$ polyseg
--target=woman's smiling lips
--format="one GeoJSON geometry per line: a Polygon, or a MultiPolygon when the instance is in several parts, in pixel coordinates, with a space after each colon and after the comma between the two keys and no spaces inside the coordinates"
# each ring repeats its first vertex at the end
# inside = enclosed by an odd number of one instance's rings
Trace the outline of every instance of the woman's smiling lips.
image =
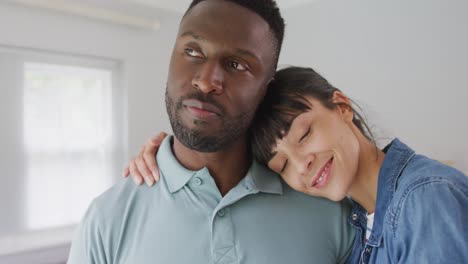
{"type": "Polygon", "coordinates": [[[189,112],[193,115],[198,118],[202,118],[202,119],[214,117],[222,115],[219,113],[221,112],[218,107],[214,106],[213,104],[205,103],[195,99],[188,99],[183,101],[183,104],[189,112]]]}
{"type": "Polygon", "coordinates": [[[314,178],[312,182],[311,187],[315,187],[315,188],[319,189],[325,185],[330,175],[331,169],[333,162],[333,157],[332,157],[320,168],[317,174],[314,178]]]}

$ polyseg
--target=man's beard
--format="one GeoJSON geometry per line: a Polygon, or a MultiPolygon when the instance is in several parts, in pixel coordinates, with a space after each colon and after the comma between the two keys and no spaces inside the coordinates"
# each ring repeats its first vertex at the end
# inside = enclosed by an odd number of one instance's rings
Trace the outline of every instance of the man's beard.
{"type": "Polygon", "coordinates": [[[178,101],[174,102],[168,94],[168,89],[166,86],[166,92],[165,96],[167,113],[168,113],[171,125],[176,138],[185,146],[190,149],[201,152],[215,152],[226,149],[233,143],[246,133],[254,115],[254,112],[246,112],[232,118],[227,117],[223,107],[214,100],[210,95],[206,95],[196,91],[190,94],[180,97],[178,101]],[[221,112],[220,118],[222,122],[221,128],[214,131],[206,131],[209,129],[203,129],[204,121],[200,120],[194,120],[193,123],[202,127],[201,129],[195,128],[191,129],[184,125],[178,114],[184,110],[183,101],[187,99],[195,99],[207,103],[212,104],[219,108],[221,112]]]}

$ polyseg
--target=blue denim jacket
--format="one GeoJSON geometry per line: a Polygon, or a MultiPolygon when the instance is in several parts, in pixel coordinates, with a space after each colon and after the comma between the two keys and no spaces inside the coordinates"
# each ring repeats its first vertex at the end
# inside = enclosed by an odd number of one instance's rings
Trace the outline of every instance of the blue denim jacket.
{"type": "Polygon", "coordinates": [[[455,169],[421,155],[415,154],[413,150],[395,138],[391,144],[384,149],[386,155],[379,173],[377,197],[373,227],[369,240],[365,242],[366,220],[366,210],[355,202],[349,220],[356,230],[356,235],[353,250],[348,263],[376,263],[380,264],[391,263],[468,263],[468,177],[455,169]]]}

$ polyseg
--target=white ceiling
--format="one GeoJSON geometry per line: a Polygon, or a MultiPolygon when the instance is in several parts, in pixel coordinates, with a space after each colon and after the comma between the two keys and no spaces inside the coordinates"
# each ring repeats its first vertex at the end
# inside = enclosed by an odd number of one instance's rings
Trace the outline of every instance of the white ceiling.
{"type": "MultiPolygon", "coordinates": [[[[137,4],[148,6],[165,9],[181,13],[185,12],[185,11],[191,2],[191,0],[123,0],[123,1],[136,3],[137,4]]],[[[303,4],[319,1],[317,0],[277,0],[278,5],[281,9],[285,9],[297,6],[303,4]]]]}
{"type": "MultiPolygon", "coordinates": [[[[161,16],[167,12],[183,14],[191,2],[191,0],[0,0],[0,4],[5,3],[20,5],[28,8],[41,9],[45,9],[66,14],[96,19],[112,23],[121,24],[134,27],[145,28],[156,30],[161,26],[161,16]]],[[[318,0],[277,0],[279,7],[283,10],[305,4],[320,1],[318,0]]]]}

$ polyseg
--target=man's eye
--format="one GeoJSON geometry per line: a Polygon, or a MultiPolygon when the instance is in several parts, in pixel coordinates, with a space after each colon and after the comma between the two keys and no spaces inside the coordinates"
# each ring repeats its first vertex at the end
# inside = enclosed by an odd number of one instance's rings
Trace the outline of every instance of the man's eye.
{"type": "Polygon", "coordinates": [[[228,66],[238,71],[244,71],[248,69],[243,65],[240,63],[236,61],[229,61],[228,64],[229,64],[228,66]]]}
{"type": "Polygon", "coordinates": [[[191,57],[201,58],[203,57],[201,53],[195,50],[190,48],[187,48],[184,50],[187,55],[191,57]]]}

